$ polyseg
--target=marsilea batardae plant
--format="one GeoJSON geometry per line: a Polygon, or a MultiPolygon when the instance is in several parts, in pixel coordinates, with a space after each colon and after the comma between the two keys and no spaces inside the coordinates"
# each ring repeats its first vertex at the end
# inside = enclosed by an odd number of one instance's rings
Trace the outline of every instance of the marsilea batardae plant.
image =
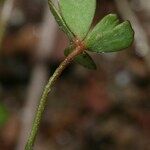
{"type": "Polygon", "coordinates": [[[53,0],[49,0],[49,7],[59,26],[64,32],[67,36],[69,40],[68,46],[65,50],[64,53],[66,57],[62,63],[58,67],[50,78],[47,84],[44,89],[37,111],[33,124],[29,137],[26,144],[25,150],[32,150],[39,128],[42,118],[47,102],[47,97],[52,88],[57,80],[60,76],[64,69],[73,61],[74,61],[87,68],[92,69],[96,69],[96,66],[93,60],[88,53],[88,51],[98,53],[98,54],[103,53],[115,52],[119,51],[128,47],[132,44],[134,37],[134,32],[131,25],[129,21],[125,21],[120,23],[116,14],[109,14],[100,20],[96,26],[92,28],[91,26],[93,18],[95,13],[96,5],[96,0],[59,0],[57,8],[52,1],[53,0]]]}

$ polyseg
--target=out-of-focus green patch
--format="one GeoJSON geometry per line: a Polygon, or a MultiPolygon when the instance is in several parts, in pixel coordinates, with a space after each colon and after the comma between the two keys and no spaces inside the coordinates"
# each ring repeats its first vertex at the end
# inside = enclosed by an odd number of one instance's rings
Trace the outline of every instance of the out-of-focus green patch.
{"type": "Polygon", "coordinates": [[[5,0],[0,0],[0,4],[4,3],[5,0]]]}
{"type": "Polygon", "coordinates": [[[9,115],[9,114],[6,107],[1,103],[0,104],[0,127],[1,127],[7,122],[9,115]]]}

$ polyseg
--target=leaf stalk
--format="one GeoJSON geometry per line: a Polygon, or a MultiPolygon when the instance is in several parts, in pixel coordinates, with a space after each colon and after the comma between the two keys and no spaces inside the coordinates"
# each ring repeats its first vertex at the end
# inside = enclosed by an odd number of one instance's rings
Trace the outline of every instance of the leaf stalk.
{"type": "Polygon", "coordinates": [[[79,44],[72,53],[69,54],[65,59],[59,66],[55,71],[53,75],[50,78],[47,84],[44,89],[42,96],[40,100],[39,106],[38,106],[36,115],[35,116],[30,134],[25,147],[25,150],[33,150],[34,143],[40,126],[42,119],[43,114],[47,104],[47,102],[48,98],[47,100],[48,95],[52,89],[52,88],[64,70],[72,61],[76,56],[83,52],[85,48],[84,47],[82,44],[79,44]]]}

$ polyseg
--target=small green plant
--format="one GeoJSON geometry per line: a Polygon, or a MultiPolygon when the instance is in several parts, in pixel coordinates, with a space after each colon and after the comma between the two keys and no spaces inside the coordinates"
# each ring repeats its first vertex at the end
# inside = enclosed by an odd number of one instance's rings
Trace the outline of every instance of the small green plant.
{"type": "Polygon", "coordinates": [[[65,33],[69,39],[69,46],[65,49],[64,53],[66,56],[65,60],[61,63],[54,73],[50,78],[47,85],[46,85],[42,96],[40,102],[33,124],[25,149],[28,150],[32,150],[37,133],[39,128],[43,113],[45,109],[47,102],[47,97],[52,88],[57,80],[60,76],[64,69],[73,61],[75,61],[87,68],[92,69],[96,69],[96,66],[94,62],[87,52],[88,51],[99,53],[114,52],[121,50],[128,47],[132,44],[134,37],[134,32],[129,21],[126,21],[120,24],[116,14],[110,14],[106,16],[92,29],[90,29],[91,24],[93,19],[96,7],[96,0],[59,0],[58,9],[51,0],[49,0],[49,7],[59,26],[65,33]]]}

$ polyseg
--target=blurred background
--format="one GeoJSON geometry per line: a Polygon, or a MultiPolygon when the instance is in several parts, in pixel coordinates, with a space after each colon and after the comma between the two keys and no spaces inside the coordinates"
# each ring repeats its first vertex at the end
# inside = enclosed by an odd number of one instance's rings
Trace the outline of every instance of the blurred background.
{"type": "MultiPolygon", "coordinates": [[[[96,55],[91,54],[99,68],[95,71],[88,70],[77,64],[73,63],[67,68],[49,96],[48,104],[36,142],[35,146],[35,150],[150,150],[150,0],[97,0],[97,9],[93,24],[94,25],[104,16],[109,13],[117,13],[121,20],[130,20],[135,31],[135,40],[133,45],[126,50],[115,53],[96,55]]],[[[40,98],[43,88],[49,77],[64,58],[63,51],[68,42],[64,34],[59,29],[48,8],[47,0],[0,0],[0,150],[23,150],[25,142],[31,126],[32,120],[40,98]]]]}

